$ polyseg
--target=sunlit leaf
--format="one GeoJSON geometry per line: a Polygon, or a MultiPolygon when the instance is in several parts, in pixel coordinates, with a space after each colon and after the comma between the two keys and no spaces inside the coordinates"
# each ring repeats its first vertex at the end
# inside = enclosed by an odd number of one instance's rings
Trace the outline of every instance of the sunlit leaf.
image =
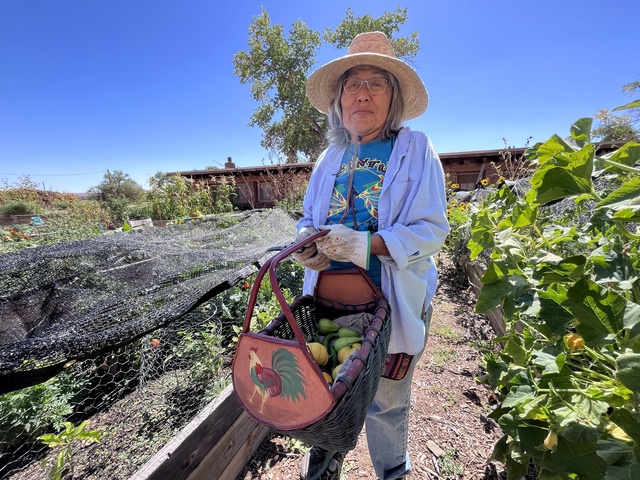
{"type": "Polygon", "coordinates": [[[518,204],[514,209],[514,227],[520,228],[528,226],[534,224],[537,218],[538,209],[532,208],[529,204],[524,205],[518,204]]]}
{"type": "Polygon", "coordinates": [[[602,209],[603,208],[618,209],[636,207],[640,205],[640,177],[630,179],[611,193],[597,204],[596,208],[602,209]]]}
{"type": "Polygon", "coordinates": [[[590,134],[593,121],[593,118],[589,117],[585,117],[580,119],[573,124],[570,129],[571,136],[578,146],[581,148],[590,141],[590,134]]]}
{"type": "Polygon", "coordinates": [[[530,386],[526,385],[518,385],[520,386],[513,387],[502,403],[502,406],[508,408],[516,406],[522,405],[536,398],[536,396],[533,390],[530,386]]]}
{"type": "Polygon", "coordinates": [[[543,143],[539,144],[535,150],[538,162],[540,166],[551,160],[560,152],[572,153],[575,150],[558,135],[553,135],[550,139],[543,143]]]}
{"type": "Polygon", "coordinates": [[[532,357],[536,365],[543,368],[542,375],[559,373],[564,366],[566,358],[565,355],[560,348],[553,346],[551,347],[547,347],[543,349],[532,352],[532,357]]]}
{"type": "Polygon", "coordinates": [[[544,264],[541,259],[541,265],[535,275],[535,278],[540,278],[540,285],[545,285],[558,282],[564,282],[575,281],[583,276],[586,263],[586,258],[580,255],[568,258],[561,258],[556,262],[551,262],[545,259],[544,264]]]}
{"type": "Polygon", "coordinates": [[[504,261],[492,261],[486,268],[480,280],[485,284],[489,284],[493,283],[502,279],[508,275],[508,267],[504,261]]]}
{"type": "Polygon", "coordinates": [[[640,107],[640,99],[639,99],[630,103],[614,108],[613,111],[619,111],[633,108],[637,108],[640,107]]]}
{"type": "Polygon", "coordinates": [[[537,205],[541,205],[568,197],[592,192],[593,186],[591,175],[593,171],[593,162],[595,147],[591,145],[587,145],[582,149],[569,155],[571,162],[568,166],[546,165],[538,169],[531,179],[531,190],[527,196],[528,200],[537,205]]]}

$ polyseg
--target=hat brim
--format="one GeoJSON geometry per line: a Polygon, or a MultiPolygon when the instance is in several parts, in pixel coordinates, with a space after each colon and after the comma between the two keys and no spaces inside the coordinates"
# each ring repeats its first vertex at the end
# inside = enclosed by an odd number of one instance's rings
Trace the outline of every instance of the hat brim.
{"type": "Polygon", "coordinates": [[[330,61],[311,74],[307,81],[306,90],[307,96],[312,105],[321,112],[327,114],[336,92],[339,80],[343,73],[352,68],[359,66],[369,65],[381,68],[393,74],[398,81],[404,104],[404,120],[409,120],[418,117],[426,110],[428,103],[428,93],[421,79],[411,67],[402,61],[385,55],[373,53],[355,53],[330,61]]]}

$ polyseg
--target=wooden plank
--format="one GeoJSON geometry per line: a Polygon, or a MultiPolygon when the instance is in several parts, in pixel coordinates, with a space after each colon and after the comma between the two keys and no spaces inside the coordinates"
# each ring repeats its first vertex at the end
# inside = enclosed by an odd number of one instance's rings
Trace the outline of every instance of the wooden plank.
{"type": "Polygon", "coordinates": [[[221,438],[225,435],[244,411],[237,401],[233,389],[233,385],[229,385],[218,397],[211,402],[184,428],[151,459],[131,477],[131,480],[164,480],[168,479],[175,480],[186,479],[190,474],[219,442],[221,438]]]}
{"type": "Polygon", "coordinates": [[[134,220],[129,220],[128,222],[132,229],[153,227],[154,226],[153,222],[151,218],[146,218],[148,219],[134,220]]]}
{"type": "Polygon", "coordinates": [[[269,428],[257,422],[244,411],[238,418],[234,424],[207,455],[194,471],[188,476],[188,480],[234,480],[244,467],[267,434],[269,428]]]}

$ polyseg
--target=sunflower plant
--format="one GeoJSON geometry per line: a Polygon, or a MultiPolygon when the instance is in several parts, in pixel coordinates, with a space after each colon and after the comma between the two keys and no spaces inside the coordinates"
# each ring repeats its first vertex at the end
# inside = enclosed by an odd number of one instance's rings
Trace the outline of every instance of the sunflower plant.
{"type": "Polygon", "coordinates": [[[484,355],[486,373],[480,380],[492,386],[499,401],[492,415],[505,433],[494,449],[494,458],[505,463],[509,479],[522,479],[532,462],[541,479],[640,479],[640,267],[639,263],[640,181],[640,144],[630,143],[602,156],[590,139],[592,120],[584,117],[572,125],[570,138],[563,139],[556,135],[530,148],[525,156],[536,167],[527,192],[519,196],[504,185],[486,198],[482,205],[472,210],[470,252],[472,261],[482,252],[489,258],[476,306],[477,312],[488,312],[499,307],[503,309],[507,334],[495,340],[501,347],[484,355]]]}

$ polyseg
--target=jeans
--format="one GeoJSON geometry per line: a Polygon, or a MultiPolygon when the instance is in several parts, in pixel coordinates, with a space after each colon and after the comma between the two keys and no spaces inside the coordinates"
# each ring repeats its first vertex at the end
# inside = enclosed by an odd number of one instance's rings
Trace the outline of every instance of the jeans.
{"type": "MultiPolygon", "coordinates": [[[[379,386],[373,401],[368,411],[365,426],[369,452],[374,469],[378,478],[382,480],[394,480],[409,474],[411,466],[407,447],[409,414],[411,399],[411,385],[414,369],[424,351],[424,346],[422,351],[414,356],[406,375],[402,380],[380,379],[379,386]]],[[[432,311],[432,306],[425,310],[424,319],[426,328],[425,345],[427,340],[432,311]]]]}

